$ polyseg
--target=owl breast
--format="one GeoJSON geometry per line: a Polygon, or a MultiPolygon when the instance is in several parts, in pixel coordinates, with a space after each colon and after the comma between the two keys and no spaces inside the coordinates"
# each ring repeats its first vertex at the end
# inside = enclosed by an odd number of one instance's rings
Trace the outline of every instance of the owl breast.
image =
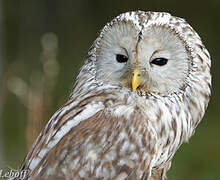
{"type": "MultiPolygon", "coordinates": [[[[174,95],[172,98],[168,97],[161,99],[159,96],[147,97],[146,96],[140,97],[136,95],[129,95],[129,98],[123,98],[126,99],[126,105],[117,106],[116,108],[113,108],[113,112],[114,116],[120,116],[125,117],[126,121],[131,129],[132,129],[132,133],[129,133],[129,137],[130,136],[135,134],[136,140],[135,142],[141,142],[141,139],[144,139],[145,134],[144,136],[143,132],[148,132],[148,136],[150,134],[151,138],[146,136],[146,141],[151,141],[152,137],[155,141],[150,142],[153,144],[154,142],[155,150],[154,167],[163,167],[167,165],[183,142],[186,142],[192,136],[195,127],[191,125],[193,120],[189,110],[188,109],[189,107],[185,105],[182,101],[178,101],[181,97],[174,95]],[[138,132],[138,128],[143,129],[138,132]],[[133,131],[135,128],[137,131],[133,131]]],[[[147,142],[138,145],[147,151],[148,147],[146,146],[147,142]]],[[[194,121],[199,121],[199,118],[194,121]]]]}
{"type": "Polygon", "coordinates": [[[80,123],[77,127],[69,132],[68,137],[64,137],[48,155],[46,156],[45,161],[50,168],[41,172],[45,178],[51,177],[51,175],[58,174],[57,168],[62,167],[59,173],[62,175],[67,173],[74,174],[74,177],[83,178],[87,179],[96,177],[97,178],[111,179],[116,178],[123,179],[129,177],[135,179],[140,179],[145,175],[144,173],[149,171],[153,163],[152,156],[155,156],[156,152],[155,146],[156,142],[156,138],[154,130],[149,126],[148,121],[144,115],[144,113],[138,105],[124,105],[124,101],[118,101],[123,97],[121,93],[119,96],[115,95],[113,99],[107,95],[106,98],[105,105],[112,104],[103,111],[98,112],[90,119],[85,122],[80,123]],[[61,164],[50,160],[56,157],[62,157],[61,164]],[[117,104],[112,102],[117,99],[117,104]],[[66,142],[72,142],[72,146],[68,143],[66,142]]]}

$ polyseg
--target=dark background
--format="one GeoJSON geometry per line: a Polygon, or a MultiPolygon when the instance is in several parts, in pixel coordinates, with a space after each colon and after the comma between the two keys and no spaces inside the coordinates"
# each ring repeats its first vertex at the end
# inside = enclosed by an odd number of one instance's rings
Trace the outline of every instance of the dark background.
{"type": "Polygon", "coordinates": [[[44,124],[48,121],[50,117],[67,99],[73,85],[75,77],[84,61],[87,51],[97,36],[100,29],[110,20],[121,13],[132,10],[157,11],[165,11],[177,16],[185,18],[199,34],[210,53],[212,58],[212,65],[213,83],[212,98],[206,114],[203,120],[189,144],[184,144],[177,153],[173,161],[172,167],[168,174],[168,180],[216,180],[220,179],[220,123],[218,113],[220,109],[220,98],[218,94],[220,86],[219,75],[220,63],[217,62],[220,55],[219,45],[220,39],[220,0],[199,1],[187,0],[183,1],[165,0],[154,0],[150,1],[144,0],[114,0],[110,1],[96,0],[0,0],[0,167],[18,169],[30,145],[36,137],[44,124]]]}

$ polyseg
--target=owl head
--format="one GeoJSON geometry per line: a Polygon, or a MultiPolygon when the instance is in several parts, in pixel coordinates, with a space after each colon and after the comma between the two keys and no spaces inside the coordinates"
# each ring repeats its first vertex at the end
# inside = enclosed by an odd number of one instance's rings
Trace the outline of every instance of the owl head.
{"type": "Polygon", "coordinates": [[[147,12],[140,11],[136,12],[123,13],[114,19],[104,27],[96,41],[90,53],[95,54],[96,80],[109,84],[113,84],[128,89],[129,91],[142,94],[142,93],[146,94],[153,93],[165,95],[182,92],[189,84],[190,75],[193,70],[193,64],[197,64],[194,59],[197,45],[203,46],[198,35],[197,34],[186,21],[180,18],[174,17],[167,13],[147,12]]]}

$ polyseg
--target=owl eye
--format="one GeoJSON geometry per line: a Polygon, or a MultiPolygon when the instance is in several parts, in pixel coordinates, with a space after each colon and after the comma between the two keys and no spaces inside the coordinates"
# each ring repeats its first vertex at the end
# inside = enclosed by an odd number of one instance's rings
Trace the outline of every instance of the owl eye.
{"type": "Polygon", "coordinates": [[[128,61],[128,57],[124,55],[120,54],[117,54],[116,57],[117,62],[122,63],[126,63],[128,61]]]}
{"type": "Polygon", "coordinates": [[[153,64],[160,66],[166,65],[168,61],[168,59],[164,58],[157,58],[152,61],[150,62],[153,64]]]}

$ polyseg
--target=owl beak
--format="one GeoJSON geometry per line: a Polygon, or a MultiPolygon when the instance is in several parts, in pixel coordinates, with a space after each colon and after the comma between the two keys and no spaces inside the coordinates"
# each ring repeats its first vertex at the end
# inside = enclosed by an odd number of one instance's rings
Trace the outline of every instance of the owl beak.
{"type": "Polygon", "coordinates": [[[132,90],[135,91],[136,91],[136,90],[139,86],[141,81],[140,80],[140,73],[138,68],[136,68],[133,70],[132,77],[132,90]]]}

